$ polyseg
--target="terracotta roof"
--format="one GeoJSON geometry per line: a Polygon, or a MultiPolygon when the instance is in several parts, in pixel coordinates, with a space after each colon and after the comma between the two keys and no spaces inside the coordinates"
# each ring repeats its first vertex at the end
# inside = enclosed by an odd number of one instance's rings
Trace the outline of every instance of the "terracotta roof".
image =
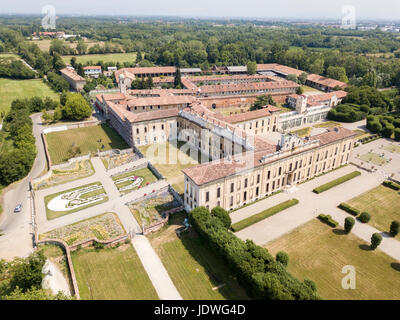
{"type": "Polygon", "coordinates": [[[169,105],[188,104],[192,103],[195,99],[194,97],[190,96],[184,96],[186,95],[179,96],[171,95],[169,96],[151,97],[135,98],[128,101],[128,103],[129,107],[140,106],[148,106],[169,105]]]}
{"type": "Polygon", "coordinates": [[[236,114],[225,117],[224,120],[230,123],[238,123],[260,118],[267,117],[271,115],[270,111],[266,108],[265,108],[257,110],[241,113],[236,114]]]}
{"type": "Polygon", "coordinates": [[[301,87],[297,83],[290,81],[284,81],[280,82],[256,82],[252,83],[234,84],[210,85],[200,87],[202,93],[209,93],[226,92],[245,91],[254,90],[252,91],[271,89],[277,89],[296,88],[301,87]]]}
{"type": "Polygon", "coordinates": [[[101,66],[88,66],[84,67],[84,70],[91,70],[96,69],[97,70],[101,70],[101,66]]]}
{"type": "Polygon", "coordinates": [[[357,133],[353,132],[353,131],[343,127],[337,127],[335,128],[331,128],[326,130],[326,132],[313,136],[310,137],[310,140],[319,140],[322,145],[328,144],[335,141],[351,137],[357,135],[357,133]]]}
{"type": "Polygon", "coordinates": [[[331,88],[338,86],[342,88],[346,87],[348,85],[345,83],[340,81],[315,74],[310,74],[307,78],[307,80],[324,86],[331,88]]]}
{"type": "Polygon", "coordinates": [[[61,73],[75,81],[85,81],[85,78],[84,78],[79,75],[73,70],[68,68],[63,68],[65,69],[61,69],[60,72],[61,73]]]}
{"type": "Polygon", "coordinates": [[[277,73],[281,73],[286,75],[293,74],[297,76],[300,76],[304,71],[293,68],[286,66],[278,64],[272,63],[274,64],[258,64],[257,67],[257,71],[267,71],[271,70],[272,71],[276,71],[277,73]]]}
{"type": "Polygon", "coordinates": [[[117,80],[120,75],[120,74],[124,74],[126,77],[134,79],[136,75],[147,74],[157,74],[170,73],[174,73],[176,72],[176,68],[172,66],[167,66],[169,67],[148,67],[128,68],[123,68],[115,72],[117,80]]]}
{"type": "Polygon", "coordinates": [[[189,77],[189,78],[192,82],[199,83],[197,82],[216,81],[214,82],[230,80],[234,81],[245,80],[251,80],[255,81],[260,80],[267,80],[271,79],[271,76],[263,75],[255,74],[257,75],[240,74],[242,75],[233,75],[213,76],[207,76],[189,77]]]}

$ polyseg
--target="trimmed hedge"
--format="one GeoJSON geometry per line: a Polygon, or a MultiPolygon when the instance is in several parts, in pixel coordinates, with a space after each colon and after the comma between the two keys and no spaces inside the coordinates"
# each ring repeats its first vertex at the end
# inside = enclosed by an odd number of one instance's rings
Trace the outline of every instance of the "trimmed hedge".
{"type": "Polygon", "coordinates": [[[390,188],[396,191],[399,191],[400,189],[400,185],[398,185],[398,184],[391,181],[384,181],[382,184],[385,186],[390,188]]]}
{"type": "Polygon", "coordinates": [[[292,199],[281,203],[275,206],[265,210],[255,215],[251,216],[232,225],[231,229],[235,232],[239,231],[246,228],[275,214],[286,209],[299,203],[300,202],[296,199],[292,199]]]}
{"type": "Polygon", "coordinates": [[[292,276],[282,263],[277,261],[266,249],[257,245],[251,240],[243,241],[237,237],[225,227],[221,220],[211,214],[207,208],[203,207],[199,207],[191,211],[190,216],[190,222],[203,240],[205,245],[208,245],[211,250],[221,257],[238,281],[243,287],[251,298],[255,299],[276,300],[311,300],[320,299],[317,293],[316,287],[306,282],[302,282],[292,276]]]}
{"type": "Polygon", "coordinates": [[[339,225],[336,221],[332,219],[331,215],[328,215],[320,214],[318,217],[319,220],[334,228],[335,228],[339,225]]]}
{"type": "Polygon", "coordinates": [[[349,213],[354,216],[358,216],[360,213],[361,212],[357,209],[353,207],[352,207],[346,203],[341,203],[338,207],[343,210],[349,213]]]}
{"type": "Polygon", "coordinates": [[[314,189],[313,192],[318,194],[326,191],[336,186],[354,178],[362,174],[360,173],[362,172],[356,171],[353,172],[339,178],[329,182],[314,189]]]}
{"type": "Polygon", "coordinates": [[[363,212],[358,218],[359,221],[363,223],[368,223],[370,221],[371,217],[369,213],[367,212],[363,212]]]}

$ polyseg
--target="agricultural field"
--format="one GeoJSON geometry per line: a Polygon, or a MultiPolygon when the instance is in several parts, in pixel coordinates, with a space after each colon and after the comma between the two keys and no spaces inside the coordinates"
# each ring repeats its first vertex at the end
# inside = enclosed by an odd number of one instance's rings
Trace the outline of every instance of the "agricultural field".
{"type": "Polygon", "coordinates": [[[65,241],[69,246],[91,238],[96,238],[99,240],[108,240],[127,234],[119,219],[115,213],[106,213],[94,217],[77,222],[76,223],[59,228],[40,235],[40,239],[59,239],[65,241]]]}
{"type": "MultiPolygon", "coordinates": [[[[371,214],[371,219],[369,224],[378,229],[385,232],[389,232],[391,223],[395,220],[400,221],[400,196],[399,192],[387,187],[381,185],[347,202],[351,206],[363,212],[365,211],[371,214]]],[[[400,234],[396,237],[400,240],[400,234]]]]}
{"type": "Polygon", "coordinates": [[[143,187],[157,181],[157,177],[154,175],[150,169],[146,167],[141,169],[129,171],[112,177],[112,181],[113,180],[117,188],[121,194],[125,194],[133,191],[143,187]]]}
{"type": "Polygon", "coordinates": [[[182,142],[171,141],[171,142],[162,143],[139,147],[141,152],[174,188],[179,193],[184,193],[184,176],[181,170],[198,165],[200,163],[204,163],[209,161],[209,159],[202,159],[201,153],[194,149],[186,151],[186,153],[180,149],[186,143],[182,142]]]}
{"type": "Polygon", "coordinates": [[[169,192],[165,192],[161,194],[159,194],[141,201],[129,204],[129,208],[131,211],[134,217],[140,226],[144,225],[149,226],[160,221],[165,218],[162,214],[167,211],[180,206],[180,205],[169,192]]]}
{"type": "Polygon", "coordinates": [[[72,252],[71,256],[75,271],[80,294],[82,300],[159,300],[158,296],[136,252],[133,248],[131,244],[124,244],[115,248],[108,248],[96,250],[92,248],[85,248],[72,252]]]}
{"type": "MultiPolygon", "coordinates": [[[[136,61],[136,53],[111,53],[107,54],[93,54],[79,55],[75,55],[76,58],[78,63],[86,64],[90,62],[94,63],[95,64],[100,61],[104,63],[109,63],[113,62],[116,64],[118,61],[121,65],[125,62],[127,62],[132,63],[136,61]]],[[[75,56],[62,56],[62,58],[66,64],[70,64],[70,59],[75,56]]]]}
{"type": "Polygon", "coordinates": [[[11,104],[13,100],[18,99],[30,98],[36,96],[43,98],[49,97],[55,100],[59,100],[59,95],[56,93],[40,79],[26,80],[15,80],[0,78],[0,112],[8,112],[10,108],[11,104]]]}
{"type": "Polygon", "coordinates": [[[171,216],[168,226],[155,233],[148,236],[153,247],[156,251],[169,274],[174,284],[183,298],[193,300],[213,300],[232,299],[237,300],[248,299],[245,292],[232,275],[223,260],[214,254],[206,245],[196,232],[192,229],[178,237],[175,231],[182,226],[183,220],[186,215],[184,212],[171,216]]]}
{"type": "Polygon", "coordinates": [[[44,199],[46,211],[47,219],[51,220],[62,216],[68,214],[76,212],[108,201],[107,195],[101,183],[99,181],[94,183],[82,186],[72,189],[62,191],[55,194],[47,195],[44,199]]]}
{"type": "Polygon", "coordinates": [[[60,169],[53,169],[52,173],[50,177],[40,182],[35,184],[34,187],[37,190],[43,189],[51,187],[73,181],[80,179],[86,178],[94,174],[94,169],[92,164],[90,160],[84,160],[75,162],[64,168],[60,169]]]}
{"type": "Polygon", "coordinates": [[[287,234],[271,242],[264,245],[273,255],[282,250],[290,254],[288,270],[300,280],[309,279],[316,283],[319,295],[324,299],[333,300],[378,300],[385,299],[400,300],[400,293],[398,289],[400,285],[400,264],[378,249],[374,251],[369,250],[369,245],[352,234],[345,235],[342,229],[333,229],[315,219],[287,234]],[[343,279],[342,268],[350,264],[356,268],[356,290],[344,290],[341,285],[343,279]]]}
{"type": "Polygon", "coordinates": [[[114,149],[120,149],[120,150],[128,148],[128,146],[121,136],[112,128],[106,124],[101,125],[67,130],[66,131],[54,132],[46,134],[46,140],[48,144],[48,147],[52,164],[59,164],[68,161],[68,159],[78,156],[86,155],[90,152],[93,153],[99,151],[104,151],[114,149]]]}

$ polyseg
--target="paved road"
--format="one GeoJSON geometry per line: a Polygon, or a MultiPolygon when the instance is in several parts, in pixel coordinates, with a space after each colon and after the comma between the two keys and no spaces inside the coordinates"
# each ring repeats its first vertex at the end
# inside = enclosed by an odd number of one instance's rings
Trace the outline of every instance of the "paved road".
{"type": "Polygon", "coordinates": [[[38,153],[34,164],[31,171],[26,178],[8,187],[4,194],[3,209],[3,213],[0,217],[0,229],[4,235],[0,237],[0,258],[7,259],[11,259],[16,256],[28,256],[33,250],[33,239],[31,221],[31,214],[29,192],[29,181],[39,175],[45,169],[46,163],[43,146],[40,135],[42,128],[40,118],[41,114],[36,114],[31,116],[33,123],[33,133],[35,137],[38,153]],[[20,203],[24,206],[21,213],[13,213],[14,207],[20,203]]]}
{"type": "MultiPolygon", "coordinates": [[[[361,170],[362,175],[319,195],[312,192],[315,187],[337,178],[357,169],[356,167],[350,165],[298,186],[298,190],[294,193],[290,194],[283,193],[276,195],[237,211],[231,214],[232,220],[234,223],[275,205],[286,200],[294,198],[300,200],[299,204],[236,233],[237,236],[243,240],[250,239],[261,245],[265,244],[289,232],[315,218],[321,213],[330,214],[342,227],[344,223],[344,219],[350,215],[336,207],[342,202],[345,202],[381,184],[384,180],[383,174],[377,172],[372,174],[365,171],[361,170]]],[[[400,242],[392,238],[385,236],[379,248],[381,250],[390,256],[400,261],[400,242]]],[[[372,235],[374,232],[383,233],[369,225],[356,222],[352,232],[361,239],[369,243],[372,235]]]]}

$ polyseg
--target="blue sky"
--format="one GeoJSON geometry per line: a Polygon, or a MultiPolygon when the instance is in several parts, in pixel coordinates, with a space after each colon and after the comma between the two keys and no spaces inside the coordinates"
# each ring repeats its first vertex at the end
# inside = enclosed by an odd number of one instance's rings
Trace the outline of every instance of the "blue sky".
{"type": "Polygon", "coordinates": [[[58,14],[88,14],[92,15],[101,14],[124,15],[155,15],[211,17],[253,17],[264,18],[277,17],[320,18],[340,19],[343,5],[353,5],[356,9],[356,15],[358,19],[368,18],[383,19],[400,19],[400,0],[337,0],[331,1],[313,0],[197,0],[92,0],[1,0],[0,13],[35,13],[40,14],[43,6],[53,4],[58,14]]]}

